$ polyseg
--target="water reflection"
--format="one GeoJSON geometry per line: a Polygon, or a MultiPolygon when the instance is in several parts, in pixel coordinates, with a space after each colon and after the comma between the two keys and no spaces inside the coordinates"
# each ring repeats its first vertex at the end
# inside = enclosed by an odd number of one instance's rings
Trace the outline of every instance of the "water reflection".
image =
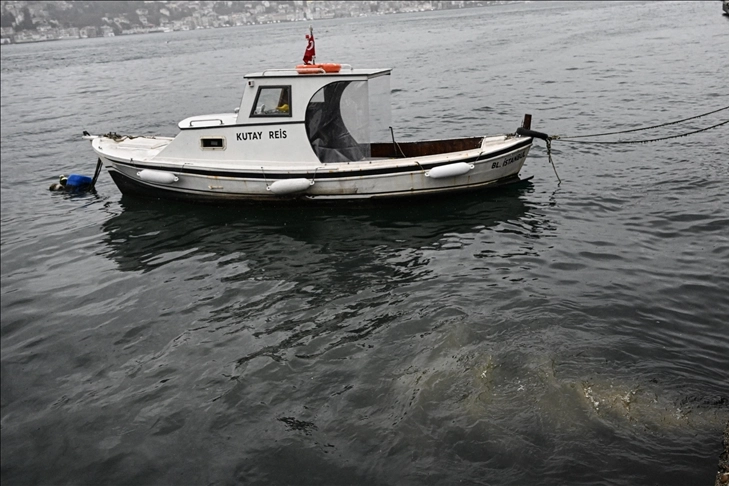
{"type": "Polygon", "coordinates": [[[365,209],[234,207],[204,207],[122,198],[122,212],[104,223],[106,255],[125,272],[154,273],[186,296],[185,306],[197,317],[194,328],[205,335],[198,338],[207,341],[210,332],[216,333],[220,342],[241,341],[235,361],[239,367],[262,355],[275,361],[313,358],[335,349],[350,349],[391,323],[420,311],[433,292],[428,287],[415,290],[409,288],[449,273],[442,262],[432,263],[432,254],[457,247],[503,225],[505,231],[517,230],[537,234],[527,201],[528,184],[519,188],[507,188],[490,193],[465,195],[454,198],[365,209]]]}
{"type": "Polygon", "coordinates": [[[195,255],[210,255],[222,258],[244,255],[249,265],[266,262],[268,267],[297,267],[320,264],[322,256],[338,256],[348,263],[378,260],[378,252],[400,252],[430,247],[448,238],[449,234],[475,233],[505,222],[518,223],[528,210],[524,195],[532,186],[527,183],[519,188],[505,188],[491,193],[462,195],[454,198],[384,205],[368,209],[246,206],[214,207],[135,199],[123,197],[120,203],[122,212],[102,224],[109,255],[123,271],[149,271],[181,258],[190,258],[195,255]]]}

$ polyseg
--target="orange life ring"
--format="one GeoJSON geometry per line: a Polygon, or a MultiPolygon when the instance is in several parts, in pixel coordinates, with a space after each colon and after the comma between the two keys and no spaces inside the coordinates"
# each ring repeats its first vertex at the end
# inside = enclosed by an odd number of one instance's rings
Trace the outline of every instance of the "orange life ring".
{"type": "Polygon", "coordinates": [[[297,65],[296,69],[299,74],[316,74],[324,72],[325,73],[336,73],[340,72],[341,68],[341,64],[331,63],[319,63],[317,64],[311,64],[297,65]]]}

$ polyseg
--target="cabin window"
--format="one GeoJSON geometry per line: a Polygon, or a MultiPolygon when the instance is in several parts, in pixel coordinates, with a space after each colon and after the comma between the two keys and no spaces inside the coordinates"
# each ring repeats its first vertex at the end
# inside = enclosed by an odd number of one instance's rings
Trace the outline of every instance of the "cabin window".
{"type": "Polygon", "coordinates": [[[250,117],[291,117],[291,86],[261,86],[258,91],[250,117]]]}
{"type": "Polygon", "coordinates": [[[202,150],[225,150],[226,146],[225,139],[224,137],[201,137],[200,142],[202,150]]]}

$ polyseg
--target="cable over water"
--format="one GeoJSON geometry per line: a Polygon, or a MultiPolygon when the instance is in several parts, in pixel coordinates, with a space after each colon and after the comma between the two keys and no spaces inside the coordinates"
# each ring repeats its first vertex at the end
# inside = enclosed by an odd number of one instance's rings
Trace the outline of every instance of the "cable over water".
{"type": "Polygon", "coordinates": [[[551,136],[549,140],[558,140],[570,143],[593,144],[625,144],[646,143],[678,138],[710,130],[729,123],[729,119],[714,125],[689,132],[676,135],[669,136],[651,139],[637,140],[630,140],[626,141],[622,140],[616,141],[605,141],[583,140],[575,140],[567,139],[557,136],[551,136]]]}
{"type": "Polygon", "coordinates": [[[552,156],[551,142],[557,140],[570,143],[589,144],[601,144],[608,145],[646,143],[654,142],[683,137],[713,129],[728,124],[729,119],[708,127],[703,128],[680,134],[650,139],[636,140],[603,141],[591,140],[573,140],[576,138],[585,138],[636,132],[654,129],[672,125],[700,118],[725,110],[729,109],[729,105],[709,112],[675,121],[665,123],[648,127],[619,131],[608,132],[596,134],[571,136],[567,137],[556,135],[552,136],[522,128],[518,129],[517,133],[542,139],[546,142],[548,159],[553,168],[559,182],[561,185],[561,179],[558,174],[552,156]]]}
{"type": "MultiPolygon", "coordinates": [[[[729,105],[722,108],[698,115],[683,119],[652,126],[627,130],[608,132],[586,135],[564,136],[560,136],[556,135],[551,137],[553,141],[559,139],[561,140],[579,138],[585,138],[596,137],[619,134],[629,133],[654,129],[681,123],[700,118],[725,110],[729,109],[729,105]]],[[[703,130],[707,130],[720,125],[716,125],[703,130]]],[[[691,133],[697,133],[696,131],[691,133]]]]}

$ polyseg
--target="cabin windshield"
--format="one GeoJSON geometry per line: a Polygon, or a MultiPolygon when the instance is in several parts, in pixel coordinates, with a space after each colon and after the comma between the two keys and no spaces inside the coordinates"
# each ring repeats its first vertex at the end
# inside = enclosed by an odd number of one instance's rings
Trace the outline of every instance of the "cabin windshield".
{"type": "MultiPolygon", "coordinates": [[[[381,103],[387,103],[386,117],[381,107],[370,107],[370,89],[376,86],[368,86],[368,81],[340,81],[329,84],[315,93],[307,106],[305,122],[308,137],[314,151],[321,162],[345,162],[371,159],[370,144],[382,138],[382,134],[387,132],[389,124],[389,76],[381,76],[387,80],[387,101],[377,100],[381,103]]],[[[382,89],[378,88],[378,98],[382,89]]]]}
{"type": "Polygon", "coordinates": [[[291,117],[290,94],[291,86],[265,86],[259,88],[253,108],[250,117],[291,117]]]}

